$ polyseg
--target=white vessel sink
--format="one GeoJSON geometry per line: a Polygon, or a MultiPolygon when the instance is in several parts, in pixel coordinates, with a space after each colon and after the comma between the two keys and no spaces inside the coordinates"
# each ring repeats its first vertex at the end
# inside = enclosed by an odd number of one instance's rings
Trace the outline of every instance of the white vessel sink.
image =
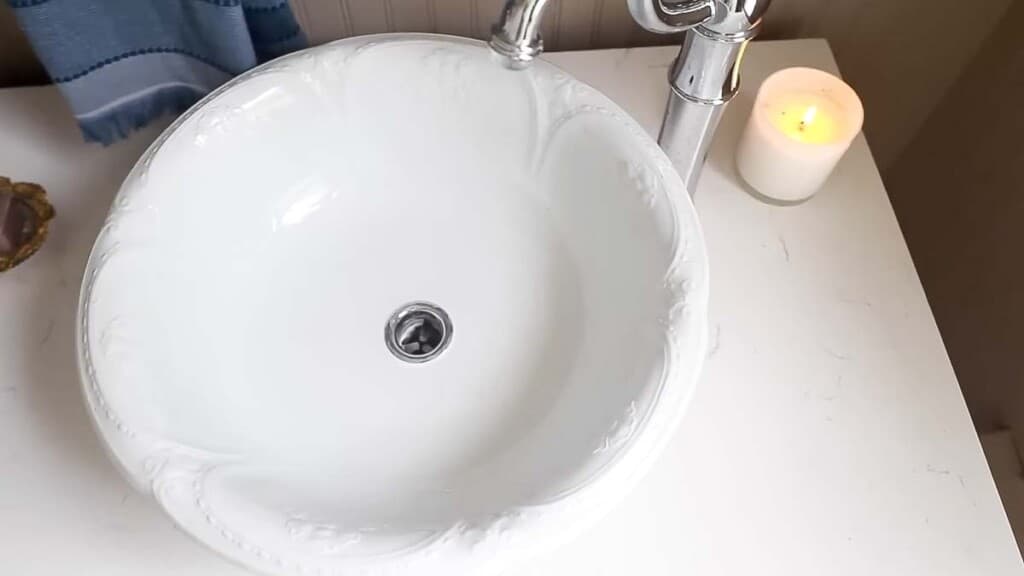
{"type": "Polygon", "coordinates": [[[685,406],[704,356],[708,287],[704,245],[689,197],[663,153],[635,122],[605,97],[542,61],[519,73],[502,68],[481,42],[434,36],[388,35],[347,40],[286,57],[243,75],[186,113],[151,147],[126,180],[97,241],[84,280],[80,310],[79,357],[88,406],[112,455],[132,484],[153,496],[180,527],[222,554],[258,571],[275,574],[485,574],[573,536],[623,496],[669,437],[685,406]],[[394,316],[411,303],[425,303],[402,318],[394,316]]]}

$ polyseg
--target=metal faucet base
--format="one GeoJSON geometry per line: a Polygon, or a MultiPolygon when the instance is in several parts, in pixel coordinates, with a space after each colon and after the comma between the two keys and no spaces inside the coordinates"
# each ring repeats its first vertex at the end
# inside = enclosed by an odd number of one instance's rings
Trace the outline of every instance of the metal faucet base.
{"type": "Polygon", "coordinates": [[[687,190],[691,197],[695,194],[697,184],[711,144],[726,104],[710,104],[696,103],[685,98],[674,89],[670,94],[658,139],[659,144],[665,152],[682,178],[687,190]]]}

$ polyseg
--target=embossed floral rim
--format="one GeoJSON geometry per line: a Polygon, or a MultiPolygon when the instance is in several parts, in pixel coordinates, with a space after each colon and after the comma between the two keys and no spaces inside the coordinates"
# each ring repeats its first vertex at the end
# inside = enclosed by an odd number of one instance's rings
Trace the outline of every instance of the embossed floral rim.
{"type": "Polygon", "coordinates": [[[481,520],[457,522],[446,530],[436,531],[399,550],[368,556],[345,556],[343,543],[358,541],[358,536],[291,515],[281,520],[282,539],[271,546],[252,543],[237,526],[228,526],[211,506],[204,489],[211,476],[240,462],[235,455],[215,454],[174,443],[129,426],[108,404],[93,363],[89,327],[93,290],[107,262],[119,251],[116,232],[119,220],[130,211],[130,181],[143,185],[158,150],[196,114],[242,82],[259,76],[302,71],[317,66],[316,55],[336,53],[341,64],[375,46],[397,42],[437,42],[486,49],[482,42],[461,38],[422,34],[390,34],[366,38],[352,38],[279,59],[243,74],[209,95],[178,119],[152,144],[137,164],[119,194],[93,248],[82,287],[77,338],[80,373],[93,420],[114,459],[126,477],[140,490],[152,494],[176,523],[202,543],[251,568],[274,574],[389,574],[406,570],[480,574],[562,543],[598,519],[636,483],[664,447],[681,417],[702,365],[707,337],[708,274],[702,234],[689,198],[666,156],[636,122],[603,95],[569,78],[547,62],[535,66],[566,86],[568,99],[580,97],[582,103],[566,114],[595,114],[617,120],[655,162],[654,172],[634,175],[645,184],[644,203],[653,209],[656,193],[664,197],[671,212],[675,254],[663,280],[671,304],[660,322],[664,340],[664,368],[649,401],[639,408],[634,401],[593,455],[602,463],[575,484],[550,497],[481,520]],[[310,555],[308,546],[295,548],[295,540],[321,545],[322,554],[310,555]]]}

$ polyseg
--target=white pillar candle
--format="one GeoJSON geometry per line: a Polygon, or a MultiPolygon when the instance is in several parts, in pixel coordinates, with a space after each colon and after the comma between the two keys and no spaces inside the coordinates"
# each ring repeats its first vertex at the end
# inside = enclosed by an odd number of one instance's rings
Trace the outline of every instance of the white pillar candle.
{"type": "Polygon", "coordinates": [[[754,190],[768,198],[788,203],[801,201],[811,196],[822,186],[861,128],[863,121],[863,106],[853,89],[839,78],[817,69],[797,67],[781,70],[768,77],[761,86],[737,151],[737,167],[741,176],[754,190]]]}

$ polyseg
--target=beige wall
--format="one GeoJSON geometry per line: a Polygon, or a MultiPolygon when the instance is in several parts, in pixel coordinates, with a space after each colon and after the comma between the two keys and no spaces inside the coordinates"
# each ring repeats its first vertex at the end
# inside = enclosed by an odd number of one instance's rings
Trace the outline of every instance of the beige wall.
{"type": "MultiPolygon", "coordinates": [[[[768,14],[764,38],[826,37],[831,43],[846,77],[863,96],[867,112],[865,129],[879,165],[884,169],[892,163],[1013,0],[974,0],[966,11],[962,0],[775,0],[768,14]]],[[[388,31],[433,31],[484,38],[503,0],[291,0],[298,18],[314,44],[349,35],[388,31]]],[[[633,25],[624,0],[552,0],[544,26],[545,40],[550,50],[582,49],[673,42],[666,38],[647,34],[633,25]]],[[[29,56],[28,47],[15,31],[8,8],[0,2],[0,70],[0,86],[46,80],[29,56]]]]}
{"type": "Polygon", "coordinates": [[[1024,39],[1024,2],[1018,2],[1011,10],[977,57],[943,99],[887,175],[892,200],[974,419],[980,430],[1011,425],[1024,441],[1024,39]]]}

